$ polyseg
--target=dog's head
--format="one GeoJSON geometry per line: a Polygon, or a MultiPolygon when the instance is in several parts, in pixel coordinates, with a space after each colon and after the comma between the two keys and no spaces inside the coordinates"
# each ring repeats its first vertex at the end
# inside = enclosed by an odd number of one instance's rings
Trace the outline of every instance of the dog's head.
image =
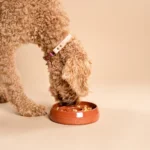
{"type": "MultiPolygon", "coordinates": [[[[59,91],[59,93],[60,94],[61,92],[61,97],[65,99],[68,97],[74,98],[74,96],[81,97],[85,96],[89,93],[88,79],[91,73],[91,66],[92,64],[88,57],[86,52],[85,52],[83,47],[81,45],[80,40],[79,42],[76,38],[72,38],[72,40],[60,51],[59,51],[58,55],[56,55],[50,60],[54,63],[48,63],[50,74],[50,79],[52,88],[51,89],[52,94],[53,92],[53,96],[57,97],[58,93],[56,91],[59,91]],[[60,83],[63,87],[63,91],[60,91],[59,90],[61,89],[57,89],[61,87],[61,86],[54,90],[54,85],[53,87],[52,84],[57,84],[55,83],[56,81],[58,86],[60,83]],[[69,89],[73,89],[72,94],[70,93],[66,95],[64,91],[65,89],[67,92],[71,90],[69,89]],[[55,74],[58,78],[55,77],[54,79],[53,75],[55,74]],[[60,80],[58,79],[59,77],[60,79],[60,80]],[[60,76],[61,74],[61,78],[60,76]]],[[[46,55],[45,59],[49,60],[50,55],[48,53],[48,59],[46,55]]]]}

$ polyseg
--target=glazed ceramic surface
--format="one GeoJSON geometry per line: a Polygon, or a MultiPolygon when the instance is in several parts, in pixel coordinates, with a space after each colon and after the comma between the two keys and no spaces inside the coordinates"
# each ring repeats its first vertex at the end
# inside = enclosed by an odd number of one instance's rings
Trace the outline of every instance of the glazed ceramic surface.
{"type": "Polygon", "coordinates": [[[93,123],[97,121],[98,121],[100,115],[99,112],[97,105],[93,103],[89,102],[82,101],[84,102],[80,102],[80,104],[76,106],[60,106],[59,103],[53,105],[53,106],[50,111],[49,118],[53,121],[57,123],[69,125],[80,125],[93,123]]]}

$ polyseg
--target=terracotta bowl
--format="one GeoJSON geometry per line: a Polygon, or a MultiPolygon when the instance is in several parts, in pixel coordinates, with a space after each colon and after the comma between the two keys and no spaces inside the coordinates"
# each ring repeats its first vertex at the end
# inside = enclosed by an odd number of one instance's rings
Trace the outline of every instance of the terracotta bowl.
{"type": "Polygon", "coordinates": [[[99,118],[99,113],[97,105],[93,103],[89,102],[82,101],[81,103],[76,106],[60,106],[59,103],[53,105],[53,106],[50,111],[49,118],[54,122],[67,125],[81,125],[88,124],[96,122],[99,118]]]}

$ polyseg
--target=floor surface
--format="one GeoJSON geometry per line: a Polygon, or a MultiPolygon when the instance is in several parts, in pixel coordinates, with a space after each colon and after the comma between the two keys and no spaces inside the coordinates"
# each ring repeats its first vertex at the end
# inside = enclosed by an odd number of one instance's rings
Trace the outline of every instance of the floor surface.
{"type": "MultiPolygon", "coordinates": [[[[69,126],[57,124],[52,122],[46,117],[27,118],[19,116],[14,109],[9,103],[0,105],[0,150],[4,149],[5,150],[51,150],[105,150],[149,150],[150,148],[150,86],[102,86],[93,88],[93,92],[85,99],[94,102],[98,104],[100,110],[101,116],[99,121],[93,124],[81,126],[69,126]]],[[[53,104],[53,99],[51,103],[45,98],[48,96],[39,93],[39,95],[36,95],[39,99],[39,103],[49,106],[53,104]]],[[[34,92],[33,97],[36,97],[34,92]]]]}

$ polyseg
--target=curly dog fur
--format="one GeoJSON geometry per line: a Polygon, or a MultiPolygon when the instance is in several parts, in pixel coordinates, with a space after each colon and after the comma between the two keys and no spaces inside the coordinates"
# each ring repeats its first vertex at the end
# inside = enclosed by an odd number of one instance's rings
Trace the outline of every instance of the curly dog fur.
{"type": "MultiPolygon", "coordinates": [[[[63,9],[59,1],[60,0],[0,0],[0,103],[9,101],[16,107],[20,115],[27,116],[38,116],[46,114],[45,107],[40,105],[38,105],[25,95],[24,90],[16,71],[15,60],[15,54],[17,49],[23,44],[33,43],[37,45],[41,48],[45,55],[51,51],[70,33],[69,22],[70,22],[66,13],[63,9]]],[[[91,72],[91,63],[79,40],[74,36],[61,51],[55,56],[51,58],[48,62],[48,68],[50,73],[49,77],[50,83],[50,90],[56,101],[58,101],[68,105],[74,104],[79,101],[80,97],[88,95],[88,86],[87,81],[89,76],[91,72]]]]}

